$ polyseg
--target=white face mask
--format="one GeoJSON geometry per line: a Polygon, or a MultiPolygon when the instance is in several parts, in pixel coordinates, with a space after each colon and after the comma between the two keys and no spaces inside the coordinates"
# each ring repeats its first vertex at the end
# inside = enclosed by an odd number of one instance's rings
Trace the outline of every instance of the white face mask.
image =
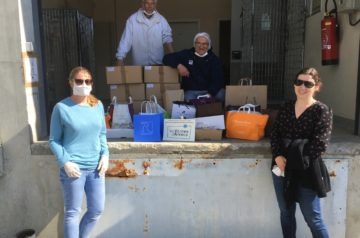
{"type": "Polygon", "coordinates": [[[73,95],[82,96],[89,96],[92,89],[92,86],[90,85],[78,85],[74,84],[73,89],[73,95]]]}
{"type": "Polygon", "coordinates": [[[149,17],[155,14],[156,12],[156,10],[152,11],[154,12],[149,13],[144,10],[143,11],[143,12],[145,15],[149,17]]]}
{"type": "Polygon", "coordinates": [[[195,56],[196,55],[199,57],[204,57],[209,53],[207,52],[202,55],[198,54],[200,53],[195,52],[195,56]]]}

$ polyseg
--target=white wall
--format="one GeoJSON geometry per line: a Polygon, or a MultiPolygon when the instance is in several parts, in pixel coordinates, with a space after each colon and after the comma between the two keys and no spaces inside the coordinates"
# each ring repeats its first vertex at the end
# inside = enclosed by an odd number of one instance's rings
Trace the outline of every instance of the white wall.
{"type": "MultiPolygon", "coordinates": [[[[305,45],[305,52],[304,65],[317,68],[324,83],[322,90],[318,97],[321,100],[332,107],[335,115],[348,119],[353,120],[355,119],[355,111],[356,93],[358,73],[359,50],[360,32],[360,23],[356,26],[350,26],[348,20],[348,16],[342,13],[337,16],[339,16],[340,34],[340,50],[339,65],[331,66],[321,66],[321,31],[320,24],[323,14],[319,13],[308,18],[306,22],[305,45]]],[[[359,19],[360,14],[357,14],[357,19],[359,19]]]]}

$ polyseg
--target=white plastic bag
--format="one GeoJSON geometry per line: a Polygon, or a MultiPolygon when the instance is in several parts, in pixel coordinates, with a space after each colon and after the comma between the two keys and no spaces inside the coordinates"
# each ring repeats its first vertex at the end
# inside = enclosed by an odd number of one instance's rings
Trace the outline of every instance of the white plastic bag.
{"type": "Polygon", "coordinates": [[[133,125],[131,113],[132,101],[131,97],[129,97],[129,103],[125,104],[126,103],[122,104],[116,102],[116,97],[113,97],[114,108],[112,120],[112,128],[116,129],[117,128],[133,128],[133,125]],[[115,104],[114,102],[115,99],[115,104]]]}

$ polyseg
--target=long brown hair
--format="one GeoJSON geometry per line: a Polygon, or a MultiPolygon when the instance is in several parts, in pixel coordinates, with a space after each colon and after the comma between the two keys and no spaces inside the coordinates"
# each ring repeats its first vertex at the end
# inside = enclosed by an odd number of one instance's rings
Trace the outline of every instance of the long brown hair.
{"type": "MultiPolygon", "coordinates": [[[[91,72],[87,68],[80,66],[76,66],[78,67],[73,68],[70,72],[68,79],[69,81],[73,81],[74,80],[76,75],[80,72],[83,71],[90,75],[93,80],[93,78],[91,72]]],[[[97,105],[99,100],[93,95],[91,93],[87,98],[87,102],[90,106],[94,106],[97,105]]]]}

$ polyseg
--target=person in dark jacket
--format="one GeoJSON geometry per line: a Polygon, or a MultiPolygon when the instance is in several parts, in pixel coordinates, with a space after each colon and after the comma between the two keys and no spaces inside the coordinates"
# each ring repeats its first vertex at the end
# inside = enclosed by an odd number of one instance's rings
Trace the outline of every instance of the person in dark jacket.
{"type": "Polygon", "coordinates": [[[196,34],[193,41],[194,47],[165,55],[163,59],[163,64],[177,69],[182,78],[181,82],[182,88],[184,91],[184,96],[185,100],[195,99],[199,96],[205,95],[209,97],[214,97],[224,102],[225,95],[223,70],[222,65],[218,57],[212,52],[210,35],[204,31],[196,34]]]}
{"type": "Polygon", "coordinates": [[[296,202],[298,202],[302,213],[306,222],[310,229],[313,237],[320,238],[325,238],[329,237],[328,231],[322,217],[320,203],[320,198],[325,197],[327,192],[331,190],[329,176],[326,167],[322,159],[322,155],[325,151],[329,143],[332,129],[332,111],[328,106],[314,98],[315,93],[319,91],[322,83],[319,75],[316,69],[312,68],[303,68],[296,76],[294,83],[294,89],[296,96],[296,100],[284,104],[280,110],[272,131],[270,138],[273,158],[272,163],[273,173],[272,174],[275,192],[280,210],[280,215],[283,237],[296,237],[296,223],[295,216],[296,202]]]}

